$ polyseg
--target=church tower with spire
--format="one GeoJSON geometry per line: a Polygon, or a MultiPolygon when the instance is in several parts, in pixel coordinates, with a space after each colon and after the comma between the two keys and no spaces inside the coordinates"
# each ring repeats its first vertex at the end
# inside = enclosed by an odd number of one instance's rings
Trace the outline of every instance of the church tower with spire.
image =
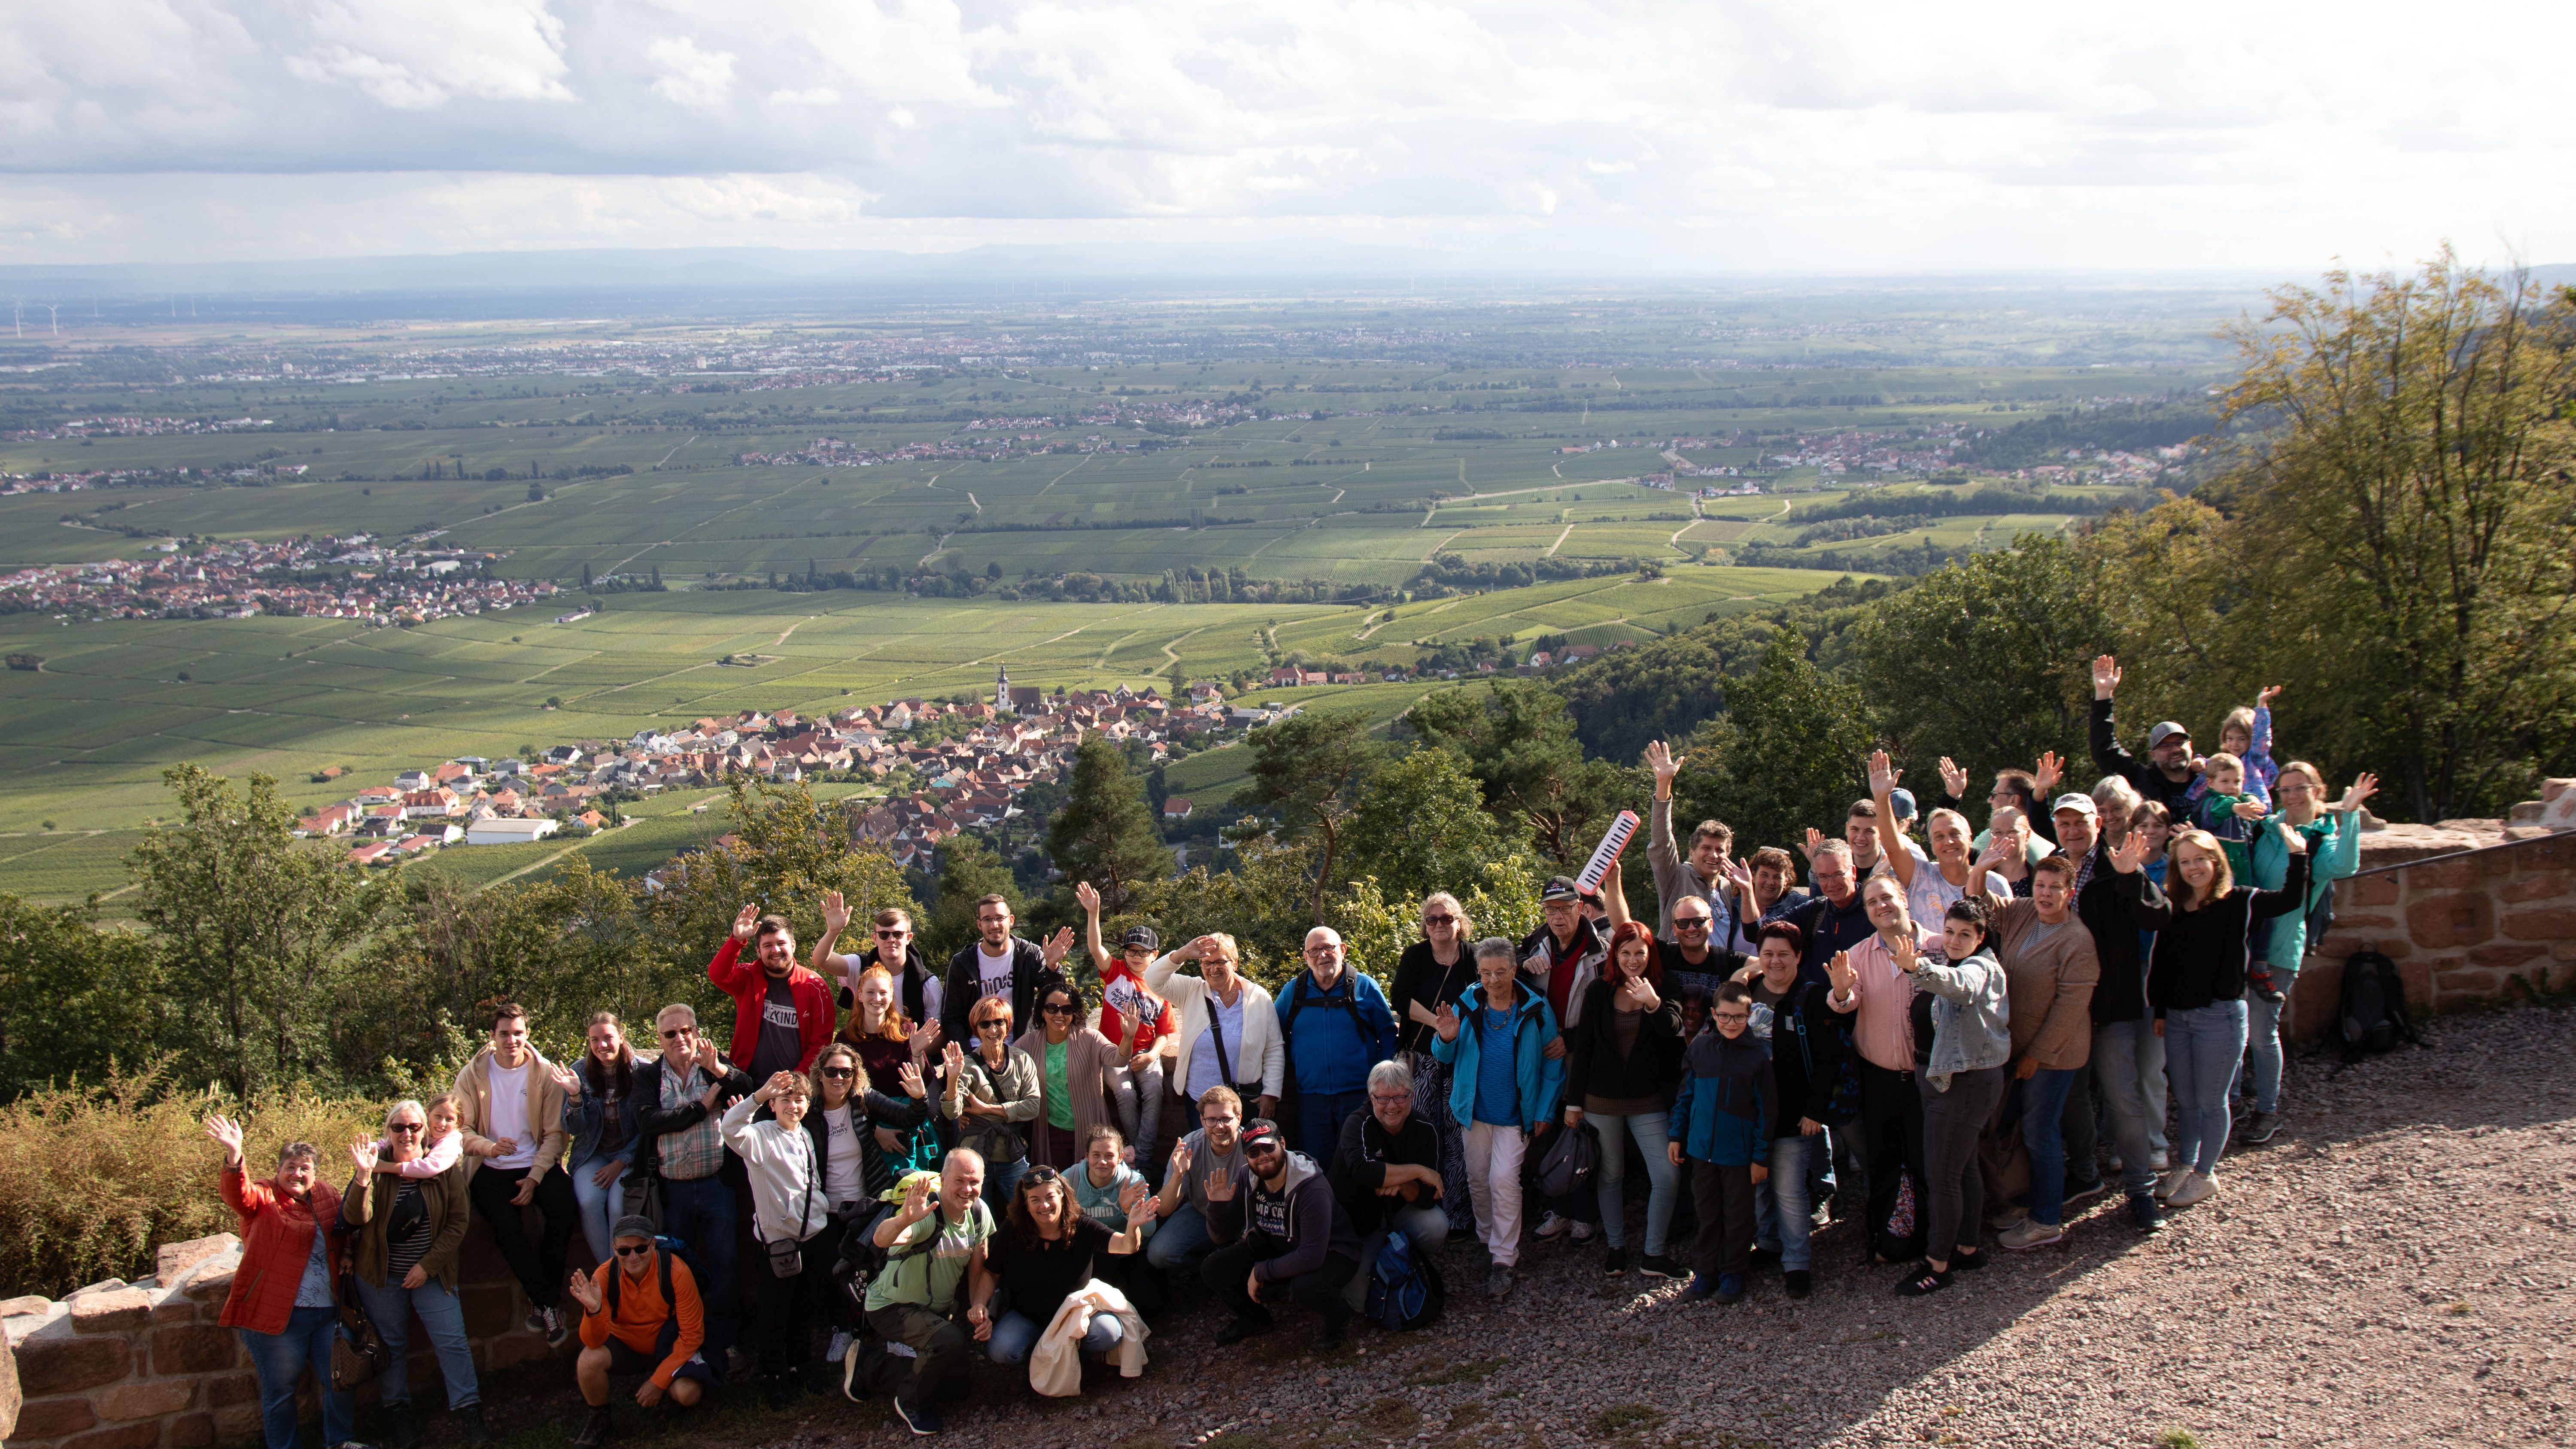
{"type": "Polygon", "coordinates": [[[997,712],[1006,715],[1014,713],[1011,697],[1011,688],[1007,672],[1007,664],[1002,664],[999,669],[993,705],[997,712]]]}

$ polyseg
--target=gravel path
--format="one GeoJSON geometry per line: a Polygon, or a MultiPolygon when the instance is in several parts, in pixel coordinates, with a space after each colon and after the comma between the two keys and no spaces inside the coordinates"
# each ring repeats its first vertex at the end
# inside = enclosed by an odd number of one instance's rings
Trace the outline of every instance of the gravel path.
{"type": "MultiPolygon", "coordinates": [[[[1003,1371],[979,1364],[977,1400],[1002,1407],[951,1409],[948,1436],[975,1443],[1257,1449],[1377,1445],[2115,1445],[2576,1444],[2576,1076],[2568,1071],[2576,1021],[2568,1012],[2528,1009],[2441,1021],[2431,1050],[2399,1052],[2332,1075],[2324,1058],[2293,1062],[2287,1125],[2274,1143],[2226,1159],[2220,1199],[2177,1213],[2165,1234],[2141,1238],[2115,1201],[2092,1204],[2063,1248],[2007,1255],[1928,1301],[1893,1297],[1894,1268],[1859,1269],[1850,1225],[1820,1234],[1815,1297],[1790,1303],[1767,1274],[1740,1307],[1679,1306],[1676,1283],[1599,1277],[1596,1252],[1543,1246],[1523,1258],[1529,1276],[1502,1308],[1462,1292],[1442,1325],[1418,1336],[1355,1329],[1351,1347],[1325,1360],[1311,1355],[1311,1318],[1225,1353],[1212,1348],[1213,1311],[1178,1317],[1151,1342],[1154,1363],[1140,1381],[1094,1378],[1082,1401],[1040,1404],[1003,1371]]],[[[829,1446],[912,1442],[882,1406],[833,1404],[801,1422],[729,1414],[696,1441],[829,1446]]],[[[1470,1280],[1465,1253],[1451,1253],[1452,1279],[1470,1280]]]]}

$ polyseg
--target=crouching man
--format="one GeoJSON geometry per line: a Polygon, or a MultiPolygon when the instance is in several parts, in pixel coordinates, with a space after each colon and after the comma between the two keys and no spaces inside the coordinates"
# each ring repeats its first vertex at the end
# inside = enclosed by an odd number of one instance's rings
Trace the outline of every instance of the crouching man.
{"type": "Polygon", "coordinates": [[[1324,1327],[1316,1346],[1326,1352],[1341,1346],[1351,1311],[1343,1292],[1359,1269],[1359,1239],[1324,1173],[1305,1155],[1286,1151],[1277,1123],[1256,1118],[1241,1131],[1242,1165],[1222,1183],[1212,1174],[1202,1181],[1211,1241],[1218,1245],[1202,1265],[1202,1280],[1234,1317],[1214,1335],[1220,1347],[1270,1331],[1276,1324],[1258,1299],[1264,1286],[1285,1285],[1293,1301],[1321,1312],[1324,1327]]]}
{"type": "Polygon", "coordinates": [[[577,1449],[594,1449],[608,1440],[610,1427],[609,1376],[613,1373],[647,1375],[634,1398],[648,1410],[667,1399],[681,1407],[698,1403],[708,1389],[721,1385],[721,1372],[701,1355],[704,1337],[702,1305],[690,1266],[659,1250],[650,1218],[629,1214],[613,1226],[613,1258],[588,1274],[571,1274],[569,1292],[582,1313],[576,1378],[589,1412],[585,1428],[571,1441],[577,1449]]]}

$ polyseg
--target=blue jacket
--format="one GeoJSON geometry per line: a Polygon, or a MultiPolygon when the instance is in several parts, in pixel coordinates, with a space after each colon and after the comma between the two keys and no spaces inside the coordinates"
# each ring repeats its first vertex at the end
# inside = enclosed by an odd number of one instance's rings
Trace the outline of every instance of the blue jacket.
{"type": "Polygon", "coordinates": [[[1684,1054],[1682,1082],[1669,1120],[1671,1140],[1681,1143],[1688,1158],[1721,1166],[1745,1166],[1769,1161],[1771,1131],[1771,1068],[1768,1044],[1748,1031],[1731,1040],[1713,1026],[1692,1040],[1684,1054]]]}
{"type": "MultiPolygon", "coordinates": [[[[1555,1120],[1563,1082],[1563,1062],[1545,1057],[1546,1046],[1559,1035],[1557,1022],[1543,995],[1529,990],[1525,984],[1518,990],[1513,1024],[1514,1064],[1518,1103],[1525,1131],[1555,1120]]],[[[1454,1065],[1450,1105],[1454,1119],[1462,1124],[1473,1123],[1476,1089],[1480,1071],[1481,1036],[1476,1027],[1475,1015],[1485,1009],[1485,995],[1481,982],[1466,987],[1456,1007],[1462,1023],[1456,1040],[1442,1041],[1435,1036],[1432,1049],[1435,1060],[1454,1065]]]]}
{"type": "MultiPolygon", "coordinates": [[[[587,1062],[573,1067],[582,1082],[579,1093],[565,1095],[561,1123],[572,1144],[566,1163],[567,1170],[581,1169],[601,1155],[600,1146],[607,1124],[608,1109],[606,1099],[590,1085],[593,1068],[587,1062]]],[[[617,1149],[604,1156],[631,1166],[642,1138],[635,1118],[636,1100],[631,1084],[634,1075],[630,1071],[630,1088],[623,1107],[627,1115],[625,1142],[617,1149]]]]}
{"type": "Polygon", "coordinates": [[[1340,980],[1329,993],[1316,988],[1312,972],[1302,971],[1275,994],[1274,1003],[1289,1064],[1294,1072],[1288,1084],[1301,1093],[1355,1093],[1363,1091],[1370,1068],[1395,1055],[1396,1025],[1385,994],[1374,979],[1346,964],[1340,980]]]}

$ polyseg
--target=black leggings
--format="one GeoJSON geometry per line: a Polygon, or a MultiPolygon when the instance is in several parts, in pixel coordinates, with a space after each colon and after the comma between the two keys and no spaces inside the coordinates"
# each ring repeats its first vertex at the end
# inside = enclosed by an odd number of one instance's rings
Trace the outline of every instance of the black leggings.
{"type": "Polygon", "coordinates": [[[1924,1256],[1953,1263],[1957,1247],[1974,1244],[1982,1226],[1983,1180],[1978,1154],[1979,1137],[2005,1092],[2005,1069],[1999,1066],[1954,1073],[1946,1091],[1937,1091],[1919,1074],[1924,1153],[1926,1158],[1924,1201],[1918,1205],[1924,1256]]]}

